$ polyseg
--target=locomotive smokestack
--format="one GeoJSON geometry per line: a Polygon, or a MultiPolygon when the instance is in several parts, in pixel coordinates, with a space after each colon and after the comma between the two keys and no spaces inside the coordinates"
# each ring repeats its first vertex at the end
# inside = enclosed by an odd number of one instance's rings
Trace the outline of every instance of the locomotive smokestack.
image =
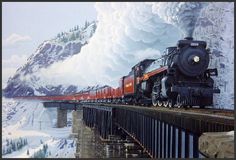
{"type": "Polygon", "coordinates": [[[191,40],[192,42],[193,38],[191,37],[186,37],[183,39],[187,40],[191,40]]]}

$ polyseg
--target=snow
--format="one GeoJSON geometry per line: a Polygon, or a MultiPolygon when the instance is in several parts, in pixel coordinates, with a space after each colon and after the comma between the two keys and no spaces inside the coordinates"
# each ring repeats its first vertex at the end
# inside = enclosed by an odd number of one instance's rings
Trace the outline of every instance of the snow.
{"type": "MultiPolygon", "coordinates": [[[[81,48],[80,53],[72,56],[62,61],[58,61],[47,67],[39,68],[35,67],[34,72],[30,76],[21,78],[28,85],[35,89],[35,94],[40,95],[36,90],[42,86],[51,85],[55,86],[62,85],[64,91],[70,85],[78,86],[78,90],[88,86],[107,85],[117,88],[120,77],[128,74],[131,68],[140,61],[147,58],[152,58],[156,59],[160,57],[166,47],[175,46],[178,40],[193,35],[193,39],[207,41],[207,44],[213,53],[212,55],[211,68],[217,68],[219,72],[219,76],[214,78],[216,86],[220,87],[221,93],[214,96],[214,107],[221,108],[234,109],[234,87],[232,83],[234,80],[233,74],[234,68],[234,33],[234,18],[233,14],[234,7],[233,3],[224,2],[218,3],[211,2],[207,3],[203,2],[163,2],[111,3],[104,3],[98,2],[95,6],[98,14],[97,18],[98,22],[96,31],[93,36],[89,39],[92,28],[90,25],[83,34],[84,38],[80,43],[89,42],[81,48]]],[[[48,43],[62,45],[64,48],[66,44],[55,40],[51,41],[45,41],[34,54],[38,54],[43,47],[48,43]]],[[[156,68],[158,66],[153,64],[147,71],[152,68],[156,68]]],[[[55,52],[46,54],[52,54],[52,60],[55,52]]],[[[69,37],[72,33],[66,33],[69,37]]]]}
{"type": "MultiPolygon", "coordinates": [[[[71,131],[71,126],[62,128],[55,128],[56,110],[52,108],[48,109],[44,108],[41,102],[37,101],[23,101],[3,98],[2,113],[2,147],[6,146],[6,139],[10,139],[27,138],[28,144],[19,150],[15,151],[10,154],[3,155],[3,158],[23,158],[32,157],[33,153],[43,148],[44,143],[48,145],[48,150],[47,155],[50,151],[51,155],[47,157],[67,157],[74,158],[74,154],[76,149],[76,144],[74,139],[69,138],[71,131]],[[29,150],[30,155],[27,155],[27,150],[29,150]],[[43,144],[40,144],[42,140],[43,144]]],[[[71,119],[71,115],[68,114],[68,119],[72,120],[71,119]]]]}
{"type": "Polygon", "coordinates": [[[218,77],[213,77],[217,86],[220,88],[221,92],[222,93],[214,95],[214,103],[216,108],[221,108],[234,109],[234,49],[234,6],[233,2],[223,2],[219,3],[215,2],[216,3],[209,3],[207,7],[203,9],[200,15],[198,20],[197,25],[194,31],[194,36],[198,39],[202,39],[206,41],[208,46],[207,47],[211,49],[212,57],[210,67],[218,69],[218,77]]]}
{"type": "Polygon", "coordinates": [[[234,136],[234,131],[231,131],[227,132],[227,135],[235,137],[234,136]]]}

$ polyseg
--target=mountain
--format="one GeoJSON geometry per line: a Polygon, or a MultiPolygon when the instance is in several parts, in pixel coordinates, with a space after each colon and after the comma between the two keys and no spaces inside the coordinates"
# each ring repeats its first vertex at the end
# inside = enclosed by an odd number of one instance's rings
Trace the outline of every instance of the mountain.
{"type": "Polygon", "coordinates": [[[27,59],[27,63],[23,66],[17,69],[16,73],[11,77],[9,79],[6,87],[3,91],[3,95],[6,97],[24,96],[35,95],[56,95],[77,92],[77,86],[71,85],[58,85],[56,86],[41,84],[39,82],[40,77],[33,74],[43,68],[47,68],[56,62],[63,61],[68,58],[76,54],[79,54],[81,49],[84,45],[88,44],[89,40],[95,32],[97,25],[95,21],[91,22],[90,23],[86,21],[85,25],[82,27],[76,26],[68,32],[64,32],[60,33],[54,38],[50,40],[47,40],[40,44],[36,51],[27,59]]]}
{"type": "Polygon", "coordinates": [[[207,42],[207,47],[211,49],[212,54],[211,55],[210,68],[217,68],[218,72],[218,77],[214,77],[215,83],[219,88],[222,92],[219,94],[214,94],[214,103],[216,107],[220,108],[224,108],[233,109],[234,107],[234,84],[233,86],[234,78],[234,17],[234,6],[233,2],[219,2],[212,3],[214,2],[208,4],[208,6],[204,8],[201,12],[196,24],[194,32],[194,38],[199,40],[203,40],[207,42]]]}
{"type": "Polygon", "coordinates": [[[44,108],[42,103],[38,101],[25,101],[10,99],[3,98],[2,101],[2,157],[7,158],[36,158],[37,153],[42,149],[44,145],[48,145],[47,153],[44,155],[49,158],[56,157],[73,158],[76,151],[76,142],[74,139],[70,138],[72,118],[72,115],[70,111],[68,111],[67,118],[67,126],[63,128],[55,128],[56,124],[57,114],[57,108],[44,108]],[[21,140],[26,140],[27,144],[25,145],[21,140]]]}

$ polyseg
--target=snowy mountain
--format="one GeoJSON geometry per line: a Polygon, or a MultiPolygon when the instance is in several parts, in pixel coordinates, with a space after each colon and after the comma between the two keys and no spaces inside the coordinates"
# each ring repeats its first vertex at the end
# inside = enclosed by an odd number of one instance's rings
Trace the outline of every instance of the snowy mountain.
{"type": "Polygon", "coordinates": [[[37,101],[19,101],[11,99],[7,99],[3,98],[2,109],[2,154],[3,158],[29,158],[58,157],[74,158],[74,154],[76,150],[76,143],[75,139],[70,138],[71,128],[69,124],[72,120],[72,114],[68,112],[67,122],[68,122],[67,127],[61,128],[55,128],[55,123],[57,115],[56,108],[52,108],[48,109],[44,108],[42,103],[37,101]]]}
{"type": "Polygon", "coordinates": [[[207,41],[207,47],[212,51],[211,60],[211,68],[217,68],[219,73],[219,77],[214,77],[216,86],[220,87],[221,93],[214,96],[214,106],[218,108],[233,108],[234,104],[234,87],[232,83],[234,80],[233,74],[234,48],[234,5],[230,2],[203,2],[142,2],[138,3],[96,3],[95,7],[98,13],[97,20],[98,20],[96,32],[91,39],[87,42],[91,36],[91,31],[94,26],[90,25],[84,30],[87,38],[83,37],[79,38],[77,33],[74,34],[71,32],[60,34],[53,40],[45,41],[31,57],[26,65],[19,69],[13,77],[9,79],[8,84],[4,91],[4,95],[9,97],[19,95],[46,95],[69,93],[75,92],[88,86],[105,85],[116,87],[118,83],[118,79],[129,72],[131,67],[140,61],[146,58],[158,58],[162,55],[165,48],[176,44],[179,39],[183,39],[187,35],[192,35],[195,40],[200,40],[207,41]]]}
{"type": "Polygon", "coordinates": [[[18,69],[13,77],[9,78],[7,83],[7,87],[3,91],[3,95],[7,97],[21,96],[30,95],[54,95],[68,93],[72,93],[77,91],[77,86],[73,85],[46,85],[42,83],[39,83],[40,77],[40,69],[46,69],[53,64],[57,62],[63,61],[68,58],[76,54],[80,53],[81,48],[88,43],[90,38],[92,37],[95,32],[96,28],[96,22],[86,22],[84,27],[79,28],[79,26],[75,27],[68,32],[64,32],[60,33],[54,38],[50,40],[45,41],[41,44],[39,46],[35,52],[27,59],[27,63],[23,66],[18,69]]]}

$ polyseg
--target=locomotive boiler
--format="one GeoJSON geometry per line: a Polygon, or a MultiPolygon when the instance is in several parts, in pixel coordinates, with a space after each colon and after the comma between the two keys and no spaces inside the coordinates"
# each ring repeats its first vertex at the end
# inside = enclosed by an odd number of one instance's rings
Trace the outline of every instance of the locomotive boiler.
{"type": "Polygon", "coordinates": [[[198,106],[202,107],[212,105],[213,101],[213,93],[218,93],[221,91],[219,89],[214,87],[214,82],[211,76],[217,76],[217,69],[208,69],[209,62],[209,58],[210,50],[206,48],[206,41],[197,41],[190,37],[188,37],[183,40],[179,40],[175,47],[170,47],[166,48],[165,54],[160,58],[156,60],[154,59],[146,59],[135,65],[127,76],[123,77],[124,85],[123,84],[124,92],[124,101],[128,103],[148,103],[151,101],[154,106],[163,106],[161,105],[172,107],[175,105],[178,107],[194,106],[198,106]]]}

